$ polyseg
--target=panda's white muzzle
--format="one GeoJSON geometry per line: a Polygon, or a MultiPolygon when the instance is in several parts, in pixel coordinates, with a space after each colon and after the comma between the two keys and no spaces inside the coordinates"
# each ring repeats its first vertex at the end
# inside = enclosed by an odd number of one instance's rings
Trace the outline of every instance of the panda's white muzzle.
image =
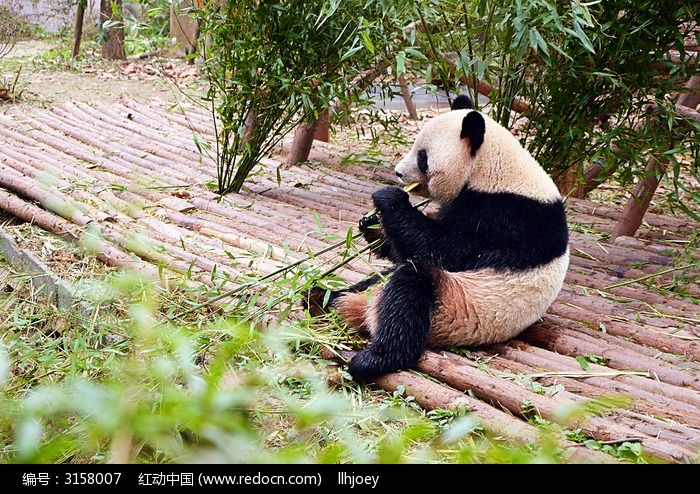
{"type": "Polygon", "coordinates": [[[418,169],[416,159],[412,152],[404,158],[395,166],[395,173],[402,183],[409,184],[416,182],[423,182],[424,178],[418,169]]]}

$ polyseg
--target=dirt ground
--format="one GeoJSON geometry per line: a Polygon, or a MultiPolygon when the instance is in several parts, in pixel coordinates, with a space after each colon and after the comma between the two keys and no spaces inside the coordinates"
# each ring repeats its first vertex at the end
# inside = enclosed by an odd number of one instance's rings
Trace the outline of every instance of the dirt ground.
{"type": "MultiPolygon", "coordinates": [[[[146,58],[142,59],[135,58],[118,62],[105,62],[89,54],[85,59],[72,64],[66,60],[67,41],[63,39],[19,41],[7,57],[0,60],[0,78],[13,79],[21,67],[18,85],[23,92],[19,105],[55,104],[67,101],[100,101],[104,103],[116,103],[124,94],[144,102],[151,101],[174,103],[184,98],[183,90],[191,94],[197,93],[202,85],[190,84],[197,79],[196,68],[179,59],[146,58]]],[[[9,105],[0,105],[0,113],[7,109],[9,105]]]]}

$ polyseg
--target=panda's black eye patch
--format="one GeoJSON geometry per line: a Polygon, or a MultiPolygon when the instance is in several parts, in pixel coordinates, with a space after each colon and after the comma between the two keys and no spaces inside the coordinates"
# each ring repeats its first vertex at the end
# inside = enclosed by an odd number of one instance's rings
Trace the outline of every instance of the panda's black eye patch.
{"type": "Polygon", "coordinates": [[[423,174],[427,174],[428,170],[428,159],[427,152],[423,149],[422,149],[418,151],[417,160],[417,165],[419,169],[423,174]]]}

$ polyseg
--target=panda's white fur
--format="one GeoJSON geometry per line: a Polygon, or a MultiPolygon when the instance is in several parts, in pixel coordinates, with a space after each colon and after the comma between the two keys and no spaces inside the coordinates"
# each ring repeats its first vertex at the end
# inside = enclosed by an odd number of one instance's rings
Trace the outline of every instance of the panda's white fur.
{"type": "Polygon", "coordinates": [[[561,290],[569,261],[568,250],[566,254],[544,266],[522,272],[502,273],[490,269],[452,273],[445,271],[440,273],[437,297],[439,301],[428,337],[429,343],[435,346],[454,345],[477,345],[501,342],[511,339],[541,318],[561,290]]]}
{"type": "Polygon", "coordinates": [[[416,182],[426,185],[426,178],[420,172],[417,165],[417,154],[419,149],[427,149],[432,162],[428,174],[428,197],[441,203],[450,203],[468,182],[471,189],[487,192],[511,192],[544,202],[561,200],[561,196],[555,184],[539,164],[509,131],[482,113],[486,126],[484,141],[475,157],[471,158],[469,152],[469,143],[459,137],[464,116],[475,110],[453,110],[429,120],[417,136],[414,144],[408,154],[396,165],[395,170],[401,177],[401,181],[408,184],[416,182]]]}

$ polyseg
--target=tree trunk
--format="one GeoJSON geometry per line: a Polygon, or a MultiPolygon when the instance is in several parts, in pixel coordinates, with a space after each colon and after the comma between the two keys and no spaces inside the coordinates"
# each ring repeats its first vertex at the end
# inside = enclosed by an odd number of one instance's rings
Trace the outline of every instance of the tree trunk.
{"type": "MultiPolygon", "coordinates": [[[[245,130],[244,133],[243,142],[247,142],[253,135],[256,129],[257,125],[257,121],[255,111],[251,106],[247,112],[244,122],[244,126],[245,130]]],[[[213,115],[213,118],[216,118],[216,115],[213,115]]]]}
{"type": "Polygon", "coordinates": [[[609,172],[604,174],[605,170],[604,167],[596,163],[591,163],[584,169],[583,176],[583,183],[580,183],[575,197],[584,198],[593,190],[603,183],[609,174],[609,172]]]}
{"type": "Polygon", "coordinates": [[[411,120],[418,120],[418,116],[416,108],[411,96],[406,79],[404,74],[399,74],[398,80],[403,99],[411,120]]]}
{"type": "Polygon", "coordinates": [[[585,167],[581,177],[575,168],[571,168],[564,171],[558,176],[553,179],[563,196],[583,199],[592,191],[605,181],[609,173],[606,173],[604,167],[595,163],[591,163],[585,167]]]}
{"type": "Polygon", "coordinates": [[[86,3],[87,0],[81,0],[77,3],[76,20],[75,25],[74,40],[72,48],[72,52],[71,56],[73,60],[78,57],[80,53],[80,49],[82,37],[83,25],[86,3]]]}
{"type": "Polygon", "coordinates": [[[114,60],[122,60],[126,59],[124,43],[124,30],[122,12],[122,0],[101,0],[100,5],[100,21],[102,26],[108,21],[114,24],[105,29],[103,28],[104,39],[102,47],[102,55],[105,59],[114,60]]]}
{"type": "Polygon", "coordinates": [[[641,225],[645,214],[662,177],[665,172],[665,167],[668,162],[666,158],[658,158],[651,156],[648,161],[645,170],[645,175],[637,184],[632,192],[632,196],[628,201],[623,211],[612,235],[611,239],[614,240],[620,236],[633,236],[641,225]]]}
{"type": "MultiPolygon", "coordinates": [[[[194,0],[180,0],[171,2],[170,19],[169,23],[170,31],[170,38],[174,40],[177,48],[186,56],[192,55],[197,52],[197,42],[199,35],[199,24],[195,16],[187,11],[187,9],[198,7],[198,2],[194,0]]],[[[187,63],[194,63],[194,57],[189,57],[187,63]]]]}
{"type": "Polygon", "coordinates": [[[330,126],[332,119],[332,110],[328,109],[330,110],[320,112],[319,119],[315,131],[313,139],[325,142],[330,142],[330,126]]]}
{"type": "Polygon", "coordinates": [[[580,183],[578,171],[576,166],[570,166],[570,167],[553,176],[554,181],[561,194],[565,196],[569,196],[580,197],[576,192],[580,183]]]}
{"type": "Polygon", "coordinates": [[[314,138],[314,135],[319,122],[319,120],[315,120],[310,123],[303,123],[296,130],[291,148],[286,161],[287,166],[302,162],[307,161],[310,153],[314,138]]]}

